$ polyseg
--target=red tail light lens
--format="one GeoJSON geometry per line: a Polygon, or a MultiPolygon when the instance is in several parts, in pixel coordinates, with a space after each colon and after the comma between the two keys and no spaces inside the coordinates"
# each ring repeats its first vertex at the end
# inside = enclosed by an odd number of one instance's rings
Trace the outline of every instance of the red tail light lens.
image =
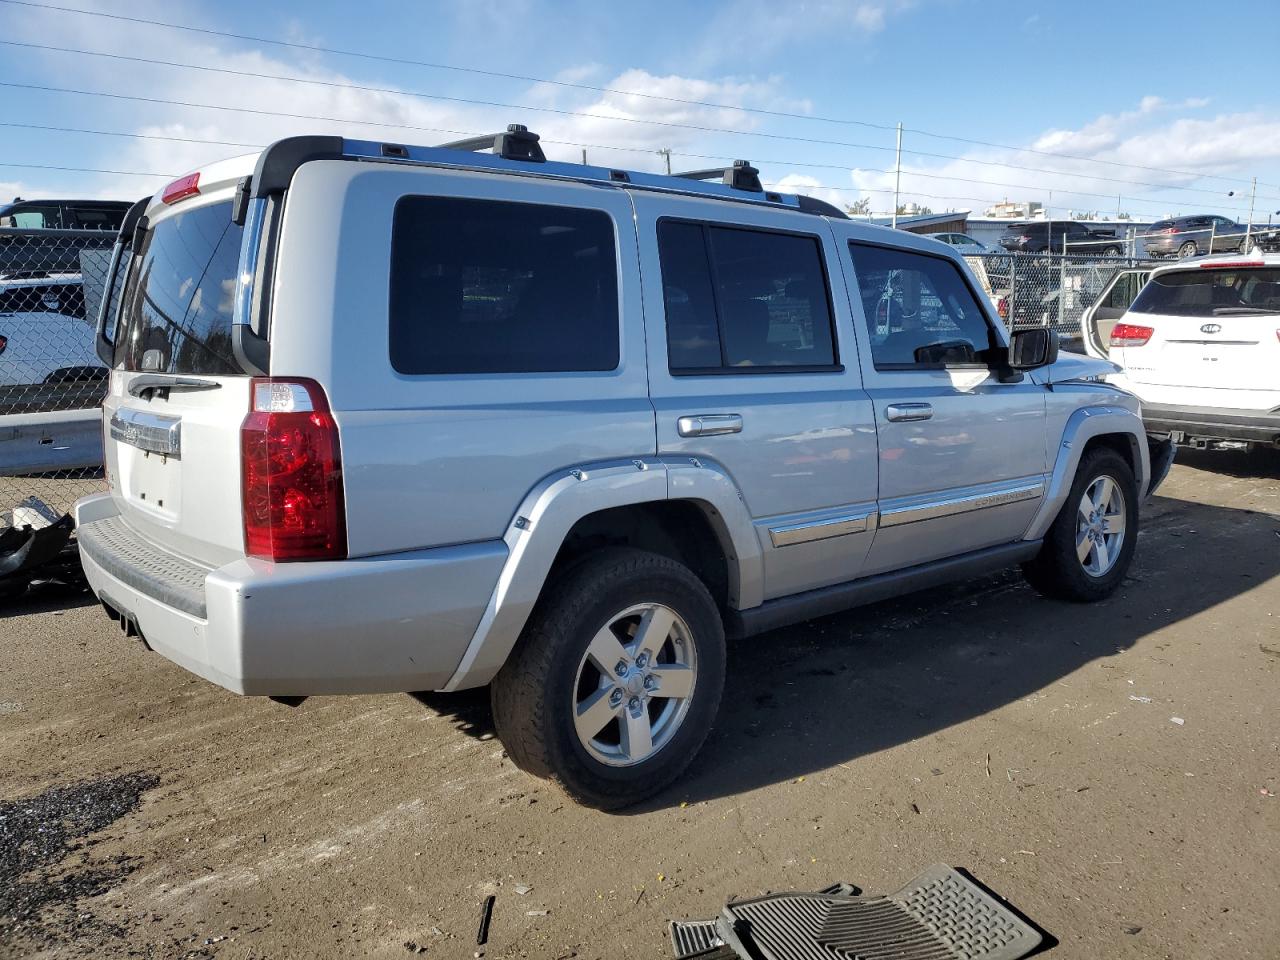
{"type": "Polygon", "coordinates": [[[172,204],[192,196],[199,195],[199,180],[200,174],[196,172],[175,180],[166,186],[162,194],[162,201],[166,204],[172,204]]]}
{"type": "Polygon", "coordinates": [[[7,337],[0,335],[0,354],[4,354],[3,353],[7,347],[7,337]]]}
{"type": "Polygon", "coordinates": [[[1009,298],[1006,296],[1001,296],[997,302],[997,312],[999,317],[1003,320],[1007,320],[1009,315],[1009,298]]]}
{"type": "Polygon", "coordinates": [[[1136,347],[1145,345],[1154,333],[1155,328],[1125,323],[1117,323],[1112,331],[1110,339],[1110,347],[1136,347]]]}
{"type": "Polygon", "coordinates": [[[338,430],[321,386],[306,379],[256,378],[251,383],[251,409],[241,428],[242,496],[246,554],[275,561],[342,559],[347,555],[344,498],[338,430]]]}

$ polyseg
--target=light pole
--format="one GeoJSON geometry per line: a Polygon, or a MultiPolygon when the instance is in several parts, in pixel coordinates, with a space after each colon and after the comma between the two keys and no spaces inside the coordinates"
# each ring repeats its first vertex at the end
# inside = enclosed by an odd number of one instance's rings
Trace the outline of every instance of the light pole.
{"type": "MultiPolygon", "coordinates": [[[[1251,233],[1252,219],[1254,212],[1256,197],[1256,177],[1253,177],[1251,183],[1250,199],[1248,219],[1244,241],[1239,250],[1244,253],[1248,252],[1251,233]]],[[[1229,191],[1227,196],[1231,197],[1235,195],[1235,191],[1229,191]]]]}

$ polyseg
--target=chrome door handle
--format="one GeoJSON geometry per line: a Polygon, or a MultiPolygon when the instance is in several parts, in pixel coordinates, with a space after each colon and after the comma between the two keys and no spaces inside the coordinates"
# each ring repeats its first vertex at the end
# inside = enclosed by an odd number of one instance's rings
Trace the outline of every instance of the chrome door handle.
{"type": "Polygon", "coordinates": [[[743,428],[743,420],[740,414],[706,414],[680,417],[677,422],[678,434],[682,437],[700,437],[740,433],[743,428]]]}
{"type": "Polygon", "coordinates": [[[927,403],[902,403],[888,405],[886,409],[886,419],[892,422],[899,422],[922,421],[931,419],[933,412],[932,406],[927,403]]]}

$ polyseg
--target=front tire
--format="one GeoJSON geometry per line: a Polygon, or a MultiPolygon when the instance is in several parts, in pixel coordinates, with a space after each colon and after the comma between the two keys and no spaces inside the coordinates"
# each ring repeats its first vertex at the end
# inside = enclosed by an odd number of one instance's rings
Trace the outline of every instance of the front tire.
{"type": "Polygon", "coordinates": [[[1025,578],[1039,592],[1048,597],[1075,602],[1096,602],[1112,595],[1126,575],[1135,549],[1138,531],[1138,495],[1136,482],[1128,462],[1112,449],[1099,447],[1088,451],[1082,459],[1066,501],[1050,528],[1039,553],[1023,567],[1025,578]]]}
{"type": "Polygon", "coordinates": [[[610,548],[590,554],[562,573],[538,604],[509,659],[492,683],[491,694],[495,726],[511,760],[528,773],[554,779],[577,801],[603,810],[630,806],[662,790],[682,774],[704,742],[718,709],[725,678],[725,635],[717,606],[702,582],[687,567],[668,558],[629,548],[610,548]]]}

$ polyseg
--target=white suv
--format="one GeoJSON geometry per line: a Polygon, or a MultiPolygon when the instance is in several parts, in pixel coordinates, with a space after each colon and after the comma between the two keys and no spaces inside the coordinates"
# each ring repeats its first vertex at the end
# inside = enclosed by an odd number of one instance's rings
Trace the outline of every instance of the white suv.
{"type": "Polygon", "coordinates": [[[1123,373],[1108,379],[1140,396],[1148,431],[1171,436],[1175,443],[1203,447],[1280,446],[1280,255],[1266,254],[1247,258],[1236,256],[1204,258],[1157,269],[1109,334],[1109,358],[1124,367],[1123,373]]]}
{"type": "Polygon", "coordinates": [[[77,504],[78,540],[88,580],[112,616],[174,662],[237,692],[276,696],[491,687],[496,727],[513,761],[593,805],[620,806],[659,790],[687,766],[712,725],[725,679],[725,641],[1016,563],[1041,592],[1079,602],[1105,598],[1122,582],[1137,543],[1140,503],[1164,477],[1172,446],[1149,447],[1135,397],[1099,380],[1114,364],[1063,354],[1048,330],[1005,331],[957,251],[927,238],[853,222],[829,204],[764,190],[749,164],[673,177],[545,161],[534,135],[519,127],[482,141],[426,148],[319,137],[284,140],[259,155],[205,167],[131,210],[115,261],[127,274],[116,336],[101,317],[98,344],[113,367],[106,407],[108,492],[77,504]]]}

